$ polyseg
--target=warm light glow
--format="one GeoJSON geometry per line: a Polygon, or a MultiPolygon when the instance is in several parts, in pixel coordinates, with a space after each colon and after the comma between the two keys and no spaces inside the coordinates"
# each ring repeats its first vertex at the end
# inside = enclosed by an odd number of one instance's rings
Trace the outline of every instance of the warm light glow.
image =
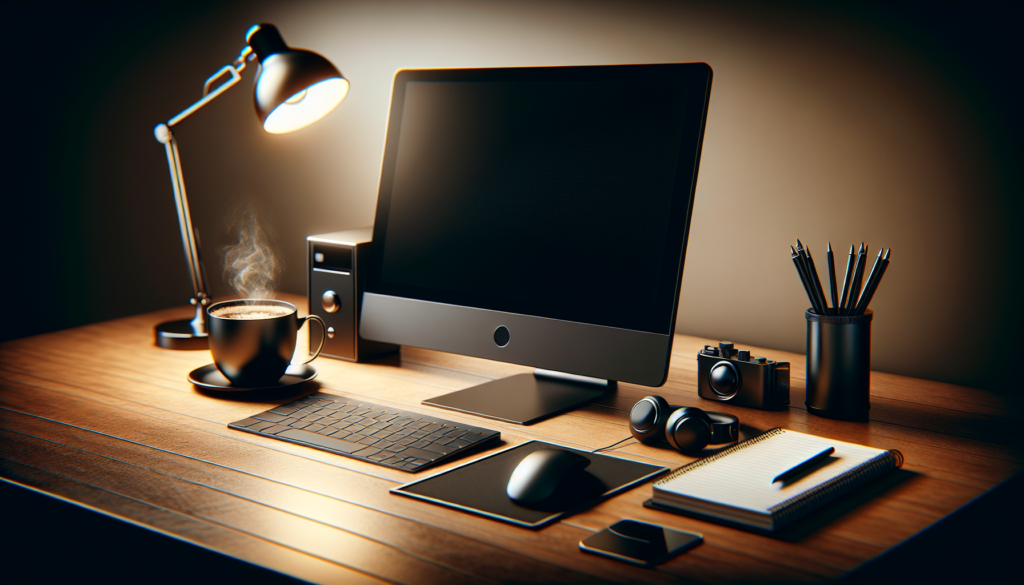
{"type": "Polygon", "coordinates": [[[277,107],[268,115],[264,124],[264,129],[269,133],[277,134],[291,132],[302,128],[320,119],[330,112],[343,101],[349,91],[349,82],[342,78],[333,78],[315,84],[293,96],[277,107]]]}

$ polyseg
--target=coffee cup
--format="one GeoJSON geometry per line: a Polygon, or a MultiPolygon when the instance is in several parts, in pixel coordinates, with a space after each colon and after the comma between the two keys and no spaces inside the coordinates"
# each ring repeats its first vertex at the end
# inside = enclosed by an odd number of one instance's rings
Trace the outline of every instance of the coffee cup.
{"type": "MultiPolygon", "coordinates": [[[[298,329],[310,320],[315,320],[326,333],[325,324],[319,316],[312,315],[299,319],[296,306],[283,301],[260,299],[245,299],[215,303],[207,309],[209,346],[217,369],[236,387],[260,387],[272,385],[282,377],[290,365],[297,341],[298,329]]],[[[307,364],[318,356],[323,347],[324,334],[314,356],[301,364],[307,364]]]]}

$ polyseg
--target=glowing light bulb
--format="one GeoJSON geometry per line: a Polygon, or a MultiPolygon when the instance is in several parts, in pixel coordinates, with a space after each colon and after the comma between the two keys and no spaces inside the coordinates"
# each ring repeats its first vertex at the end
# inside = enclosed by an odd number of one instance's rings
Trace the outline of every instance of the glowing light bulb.
{"type": "Polygon", "coordinates": [[[264,129],[269,133],[277,134],[291,132],[302,128],[320,119],[337,107],[347,95],[350,85],[347,79],[341,78],[332,78],[317,83],[294,95],[275,108],[267,117],[264,123],[264,129]]]}

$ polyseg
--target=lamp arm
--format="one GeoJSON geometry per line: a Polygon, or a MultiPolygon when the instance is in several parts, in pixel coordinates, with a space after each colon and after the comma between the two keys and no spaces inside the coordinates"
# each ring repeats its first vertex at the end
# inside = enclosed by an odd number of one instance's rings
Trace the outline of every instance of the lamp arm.
{"type": "Polygon", "coordinates": [[[235,61],[230,65],[226,65],[205,81],[203,98],[172,118],[166,123],[158,124],[153,131],[158,142],[164,144],[173,188],[184,250],[193,286],[194,296],[190,301],[196,308],[196,315],[191,324],[193,332],[203,334],[207,332],[204,309],[213,299],[208,293],[205,271],[203,266],[198,232],[194,228],[190,214],[176,139],[170,129],[239,82],[247,61],[254,57],[251,47],[246,46],[235,61]],[[228,73],[231,77],[211,92],[209,86],[228,73]]]}

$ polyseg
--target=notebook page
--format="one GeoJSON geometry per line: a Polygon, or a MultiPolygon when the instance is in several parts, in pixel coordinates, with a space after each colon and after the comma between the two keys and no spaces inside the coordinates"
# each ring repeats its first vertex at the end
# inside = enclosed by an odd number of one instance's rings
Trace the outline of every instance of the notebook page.
{"type": "Polygon", "coordinates": [[[756,512],[767,513],[769,508],[843,473],[880,454],[883,450],[818,437],[793,431],[783,431],[782,433],[734,452],[727,456],[656,485],[658,490],[756,512]],[[835,451],[823,466],[787,485],[771,482],[775,477],[814,455],[829,446],[834,447],[835,451]]]}

